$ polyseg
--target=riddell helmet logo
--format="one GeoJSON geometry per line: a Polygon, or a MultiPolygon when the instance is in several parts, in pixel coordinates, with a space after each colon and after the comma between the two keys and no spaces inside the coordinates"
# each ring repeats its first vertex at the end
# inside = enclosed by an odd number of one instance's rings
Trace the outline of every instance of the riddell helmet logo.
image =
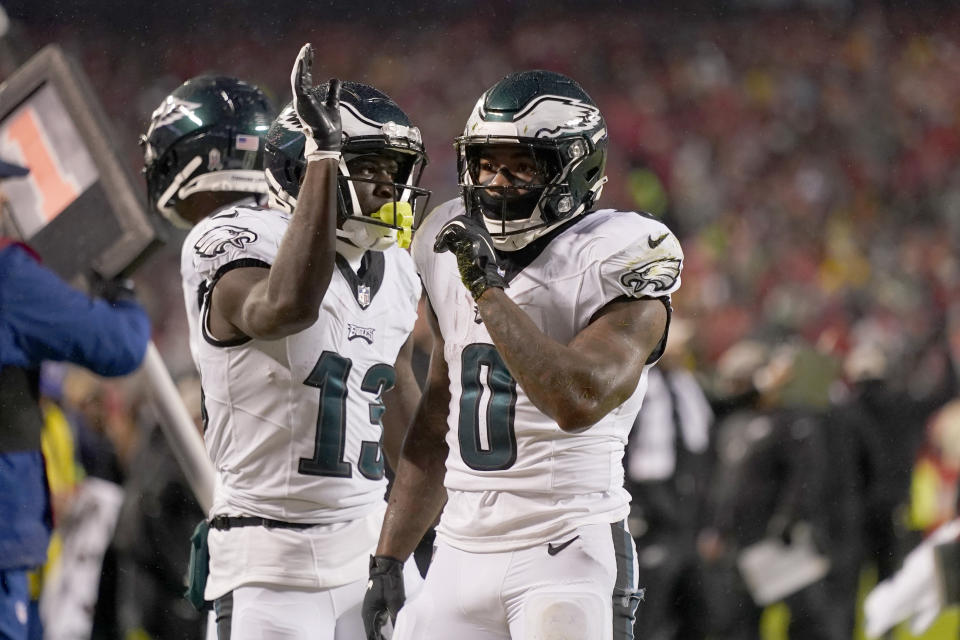
{"type": "Polygon", "coordinates": [[[348,333],[348,342],[358,338],[365,340],[369,344],[373,344],[375,329],[360,326],[348,323],[347,325],[348,333]]]}

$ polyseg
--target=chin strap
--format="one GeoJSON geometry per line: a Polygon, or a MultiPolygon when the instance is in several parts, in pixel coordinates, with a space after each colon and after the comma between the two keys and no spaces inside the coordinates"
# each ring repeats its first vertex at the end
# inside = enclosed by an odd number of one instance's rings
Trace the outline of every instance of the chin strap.
{"type": "Polygon", "coordinates": [[[179,215],[175,208],[167,206],[169,207],[158,208],[163,217],[173,226],[180,229],[191,229],[194,225],[183,217],[179,215]]]}
{"type": "Polygon", "coordinates": [[[297,199],[285,191],[273,175],[271,170],[267,169],[264,173],[268,188],[268,204],[270,208],[280,210],[292,214],[297,204],[297,199]]]}
{"type": "Polygon", "coordinates": [[[159,197],[155,206],[162,212],[168,209],[172,209],[169,204],[182,185],[199,167],[202,163],[202,158],[198,155],[188,162],[180,172],[178,172],[169,185],[159,197]]]}
{"type": "Polygon", "coordinates": [[[603,189],[603,187],[609,180],[608,176],[602,176],[593,186],[590,190],[594,195],[590,201],[590,206],[596,203],[599,199],[603,189]]]}

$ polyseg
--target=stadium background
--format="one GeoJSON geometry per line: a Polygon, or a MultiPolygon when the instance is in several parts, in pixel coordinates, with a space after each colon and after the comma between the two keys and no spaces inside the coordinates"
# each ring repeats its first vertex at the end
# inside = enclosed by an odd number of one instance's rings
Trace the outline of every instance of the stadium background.
{"type": "MultiPolygon", "coordinates": [[[[861,346],[881,355],[888,384],[920,397],[939,385],[952,361],[946,343],[960,350],[960,10],[949,3],[758,0],[735,2],[469,2],[370,3],[228,2],[4,2],[11,24],[1,45],[0,72],[7,75],[41,46],[55,41],[82,63],[111,120],[115,143],[135,173],[142,162],[137,142],[155,105],[186,78],[213,71],[245,78],[265,88],[280,106],[289,98],[288,69],[301,43],[311,40],[316,50],[315,78],[334,76],[371,83],[395,98],[422,129],[430,158],[422,185],[433,190],[433,205],[457,195],[453,142],[481,90],[512,70],[545,67],[577,78],[597,102],[608,122],[611,141],[603,206],[646,210],[664,217],[681,239],[686,255],[684,286],[674,302],[679,315],[693,322],[690,362],[709,387],[719,355],[745,337],[791,346],[807,355],[785,395],[793,402],[823,408],[842,399],[848,383],[842,364],[861,346]]],[[[169,241],[135,277],[155,325],[155,339],[175,376],[191,372],[177,268],[179,233],[169,229],[169,241]]],[[[134,405],[135,392],[122,387],[107,394],[119,408],[134,405]]]]}

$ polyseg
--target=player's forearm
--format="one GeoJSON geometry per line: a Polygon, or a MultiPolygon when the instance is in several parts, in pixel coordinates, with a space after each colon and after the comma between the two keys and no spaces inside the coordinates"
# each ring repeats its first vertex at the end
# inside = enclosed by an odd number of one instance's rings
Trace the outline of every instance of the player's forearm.
{"type": "Polygon", "coordinates": [[[636,384],[636,380],[628,381],[631,372],[607,358],[595,358],[592,354],[560,343],[544,334],[521,308],[514,303],[500,288],[490,288],[479,297],[478,306],[486,328],[510,372],[536,407],[546,415],[557,422],[561,429],[568,432],[578,432],[587,429],[624,401],[636,384]]]}
{"type": "Polygon", "coordinates": [[[263,289],[250,297],[249,308],[245,313],[249,325],[257,327],[258,333],[287,334],[301,330],[316,320],[320,305],[331,280],[335,262],[337,207],[337,164],[335,159],[324,159],[307,163],[307,170],[293,215],[267,279],[260,285],[263,289]]]}
{"type": "Polygon", "coordinates": [[[404,451],[390,496],[378,547],[377,554],[405,560],[411,555],[423,536],[439,515],[446,501],[446,491],[443,485],[447,447],[443,441],[430,443],[420,441],[411,431],[404,446],[404,451]]]}
{"type": "Polygon", "coordinates": [[[409,337],[395,363],[396,380],[393,388],[384,395],[385,412],[382,418],[383,430],[382,448],[392,470],[396,470],[399,464],[404,437],[417,410],[420,397],[420,390],[412,368],[411,360],[413,340],[409,337]]]}
{"type": "Polygon", "coordinates": [[[448,448],[445,441],[450,397],[446,367],[442,359],[442,348],[437,349],[435,345],[428,382],[411,425],[404,440],[396,477],[390,496],[377,553],[405,560],[413,551],[426,531],[436,520],[446,501],[446,492],[443,484],[448,448]]]}

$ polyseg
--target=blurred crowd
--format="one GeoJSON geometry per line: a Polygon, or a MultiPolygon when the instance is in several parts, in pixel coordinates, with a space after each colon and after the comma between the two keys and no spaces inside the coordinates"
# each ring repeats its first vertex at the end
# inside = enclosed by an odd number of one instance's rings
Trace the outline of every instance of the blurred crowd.
{"type": "MultiPolygon", "coordinates": [[[[130,31],[72,21],[36,29],[31,47],[57,41],[82,62],[115,127],[116,141],[137,172],[142,160],[136,142],[154,105],[184,79],[210,70],[246,78],[270,90],[280,105],[288,98],[286,58],[302,41],[315,40],[318,75],[337,75],[374,84],[402,103],[423,131],[431,161],[423,183],[434,191],[434,205],[457,194],[452,143],[481,89],[513,69],[545,67],[577,77],[597,101],[609,124],[612,142],[603,205],[644,209],[665,217],[684,242],[686,283],[676,305],[699,326],[695,350],[703,366],[712,366],[722,351],[741,338],[762,333],[773,339],[796,335],[841,358],[866,334],[882,333],[895,358],[917,359],[931,335],[941,331],[960,280],[955,248],[960,232],[960,128],[957,105],[960,100],[960,12],[938,7],[864,8],[850,14],[789,11],[747,12],[725,16],[648,12],[616,6],[585,15],[562,11],[546,16],[495,3],[487,14],[447,20],[435,17],[412,29],[388,29],[316,18],[247,28],[242,20],[130,31]]],[[[154,283],[166,308],[166,283],[154,283]]]]}
{"type": "MultiPolygon", "coordinates": [[[[684,410],[703,431],[653,437],[674,456],[659,476],[634,476],[637,503],[687,505],[677,513],[635,513],[633,532],[652,572],[658,544],[669,538],[678,567],[661,568],[685,595],[673,596],[714,628],[686,631],[665,622],[643,638],[756,637],[760,609],[742,605],[751,594],[729,571],[731,549],[745,549],[767,534],[789,538],[798,522],[810,526],[816,546],[833,561],[821,589],[789,602],[797,625],[811,611],[824,638],[851,638],[860,570],[874,565],[882,578],[896,570],[906,551],[925,534],[957,516],[960,427],[956,376],[960,355],[960,10],[942,5],[861,5],[854,11],[743,11],[724,15],[645,11],[613,3],[596,14],[568,11],[531,15],[505,1],[468,17],[426,19],[416,28],[396,29],[310,16],[253,25],[253,10],[238,4],[236,18],[176,28],[171,21],[148,30],[62,21],[22,25],[18,37],[32,49],[56,41],[81,62],[105,107],[132,172],[143,162],[136,141],[156,103],[185,79],[209,70],[240,76],[271,90],[279,105],[288,98],[287,61],[303,41],[315,43],[316,73],[369,82],[395,98],[422,128],[430,159],[423,185],[434,190],[434,205],[457,194],[453,141],[481,90],[511,70],[545,67],[580,80],[605,114],[612,140],[603,206],[651,211],[678,232],[685,252],[684,284],[675,299],[678,353],[662,368],[687,371],[702,394],[694,409],[660,412],[677,429],[684,410]],[[702,585],[744,598],[711,603],[702,585]],[[843,610],[822,613],[830,601],[843,610]]],[[[133,484],[148,496],[177,481],[174,469],[156,470],[136,457],[158,435],[135,387],[97,381],[78,400],[57,384],[47,396],[66,407],[77,437],[86,473],[133,484]]],[[[154,338],[175,375],[192,373],[177,268],[180,235],[169,229],[169,242],[135,278],[155,326],[154,338]]],[[[119,564],[130,560],[143,526],[186,558],[188,530],[199,516],[182,483],[167,494],[141,499],[137,516],[121,510],[121,538],[113,543],[119,564]],[[186,523],[185,533],[159,529],[172,523],[165,508],[186,523]]],[[[177,585],[177,565],[159,557],[135,559],[156,570],[156,585],[177,585]]],[[[113,623],[141,629],[151,624],[121,601],[113,623]]],[[[799,630],[792,637],[821,637],[799,630]]]]}
{"type": "MultiPolygon", "coordinates": [[[[203,638],[205,618],[183,598],[191,531],[203,514],[164,439],[141,372],[118,379],[103,378],[74,365],[47,362],[41,372],[42,445],[51,495],[54,529],[47,562],[31,581],[31,595],[38,603],[45,638],[88,637],[100,639],[203,638]]],[[[196,376],[184,376],[178,384],[181,395],[200,429],[200,386],[196,376]]]]}

